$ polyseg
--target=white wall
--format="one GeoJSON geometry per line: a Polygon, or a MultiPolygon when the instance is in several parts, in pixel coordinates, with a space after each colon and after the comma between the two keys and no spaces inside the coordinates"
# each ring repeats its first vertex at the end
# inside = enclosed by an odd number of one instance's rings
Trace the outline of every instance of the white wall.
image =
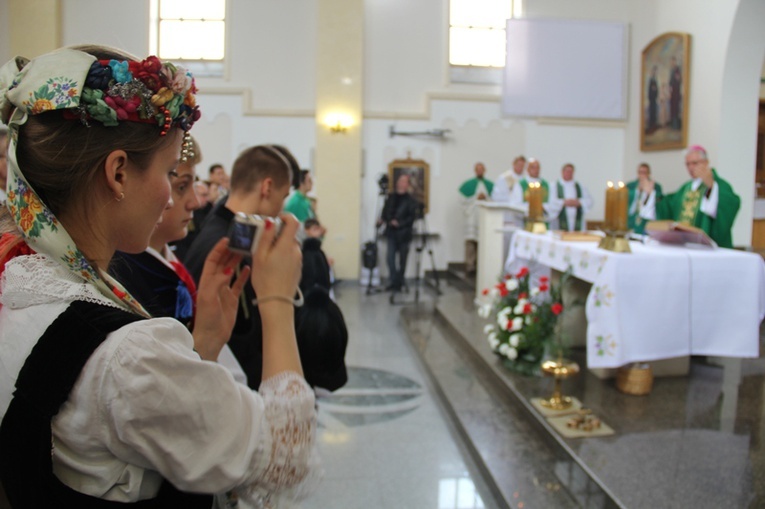
{"type": "MultiPolygon", "coordinates": [[[[726,95],[724,76],[729,72],[746,81],[750,53],[760,53],[754,72],[758,81],[764,55],[754,25],[761,18],[762,0],[735,0],[705,3],[703,9],[693,0],[526,0],[528,17],[563,17],[627,22],[630,27],[629,121],[621,123],[587,123],[503,118],[499,110],[499,87],[447,84],[448,5],[447,0],[365,0],[365,43],[362,202],[360,206],[362,242],[373,236],[378,177],[391,160],[408,156],[425,159],[431,166],[431,212],[428,219],[430,229],[442,234],[435,247],[438,268],[462,259],[462,225],[456,186],[470,175],[474,161],[484,161],[492,178],[504,170],[519,153],[540,158],[544,176],[553,181],[564,161],[576,164],[578,178],[588,186],[596,201],[590,219],[602,218],[602,189],[606,180],[631,179],[640,160],[650,162],[658,179],[671,191],[686,179],[681,150],[642,153],[639,147],[640,53],[648,42],[665,31],[685,31],[692,35],[689,141],[707,146],[713,163],[745,199],[734,230],[734,244],[749,245],[753,167],[756,97],[752,98],[751,113],[738,99],[743,91],[726,95]],[[391,124],[398,130],[451,129],[448,139],[388,137],[391,124]],[[750,27],[741,33],[758,41],[746,52],[731,31],[740,28],[739,4],[747,8],[750,27]],[[735,64],[729,62],[732,53],[743,55],[735,64]]],[[[230,0],[229,67],[225,80],[199,80],[203,118],[193,132],[201,143],[206,165],[220,160],[229,169],[238,152],[246,146],[268,142],[288,145],[304,167],[311,167],[315,141],[315,84],[316,8],[313,0],[230,0]]],[[[117,0],[62,0],[63,43],[98,42],[121,46],[140,55],[148,51],[148,0],[133,1],[127,12],[117,0]]],[[[332,194],[332,184],[316,174],[316,193],[319,197],[319,215],[323,207],[342,207],[353,213],[357,205],[332,194]]],[[[1,15],[8,0],[0,0],[0,25],[6,21],[1,15]]]]}
{"type": "Polygon", "coordinates": [[[131,2],[128,8],[123,0],[61,0],[61,33],[62,45],[89,44],[96,44],[113,46],[143,58],[148,55],[149,37],[149,0],[131,2]]]}

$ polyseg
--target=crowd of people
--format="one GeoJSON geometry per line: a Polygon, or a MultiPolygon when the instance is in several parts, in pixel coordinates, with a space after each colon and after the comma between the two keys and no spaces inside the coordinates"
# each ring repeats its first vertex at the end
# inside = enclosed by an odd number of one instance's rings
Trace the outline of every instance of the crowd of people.
{"type": "MultiPolygon", "coordinates": [[[[702,229],[719,247],[733,247],[731,230],[740,205],[740,200],[731,187],[710,165],[706,150],[697,144],[688,148],[685,153],[685,164],[691,179],[674,193],[665,195],[661,185],[652,178],[650,165],[641,162],[637,169],[637,178],[627,183],[628,195],[628,228],[637,234],[643,234],[649,221],[668,220],[702,229]]],[[[465,216],[465,263],[467,273],[474,273],[477,247],[477,202],[486,200],[509,205],[528,215],[529,183],[539,183],[543,191],[543,210],[551,229],[567,231],[587,231],[587,214],[593,207],[593,197],[585,186],[574,178],[575,168],[572,163],[563,164],[560,177],[552,185],[540,176],[541,164],[537,159],[518,156],[514,160],[511,168],[500,174],[494,182],[485,177],[486,169],[483,163],[477,162],[474,167],[475,176],[463,182],[459,189],[465,216]]],[[[517,223],[519,216],[509,212],[504,216],[507,224],[517,223]]]]}
{"type": "MultiPolygon", "coordinates": [[[[343,386],[348,381],[344,358],[348,338],[343,317],[333,298],[332,260],[322,250],[323,227],[310,194],[314,180],[284,145],[262,144],[245,149],[234,161],[230,176],[220,164],[211,165],[204,180],[197,175],[203,150],[189,132],[200,115],[193,76],[184,69],[151,56],[143,60],[111,48],[78,45],[28,60],[17,57],[0,68],[0,120],[9,128],[0,137],[0,257],[0,482],[13,507],[99,506],[98,502],[150,502],[155,507],[233,506],[239,497],[258,507],[276,507],[283,497],[301,497],[321,475],[316,456],[316,396],[343,386]],[[256,218],[249,256],[228,249],[230,228],[236,217],[256,218]]],[[[665,195],[645,162],[638,167],[637,179],[628,183],[630,227],[640,234],[651,219],[670,219],[701,228],[722,247],[732,247],[731,230],[741,200],[712,167],[703,147],[691,146],[684,157],[691,180],[674,193],[665,195]]],[[[459,189],[465,212],[467,272],[475,271],[477,247],[477,202],[492,200],[528,210],[528,184],[537,183],[543,188],[543,208],[554,229],[583,230],[594,199],[567,162],[553,184],[541,177],[541,161],[520,156],[492,183],[480,161],[459,189]]],[[[376,223],[385,228],[390,291],[402,291],[414,223],[422,214],[422,205],[411,196],[409,175],[399,175],[376,223]]]]}
{"type": "Polygon", "coordinates": [[[189,132],[200,115],[193,76],[184,69],[151,56],[143,60],[109,47],[67,47],[31,60],[16,58],[0,68],[0,118],[9,131],[0,131],[0,175],[5,205],[0,213],[0,304],[0,497],[15,507],[100,507],[115,503],[135,503],[149,507],[234,507],[239,499],[255,507],[278,507],[282,501],[307,494],[322,474],[316,452],[316,396],[343,386],[347,380],[344,358],[348,338],[342,314],[332,298],[330,262],[321,249],[322,227],[311,209],[305,225],[283,209],[293,181],[310,181],[286,147],[262,144],[241,152],[229,177],[221,164],[211,165],[207,179],[196,176],[202,149],[189,132]],[[227,249],[230,221],[237,213],[262,216],[260,232],[248,256],[227,249]]]}

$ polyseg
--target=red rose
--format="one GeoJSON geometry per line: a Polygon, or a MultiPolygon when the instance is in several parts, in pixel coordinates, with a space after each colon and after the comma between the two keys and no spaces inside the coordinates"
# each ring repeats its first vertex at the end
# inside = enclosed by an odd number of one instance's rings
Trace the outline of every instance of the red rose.
{"type": "Polygon", "coordinates": [[[141,71],[133,76],[138,79],[144,83],[149,89],[155,92],[159,91],[162,85],[159,75],[147,72],[148,71],[141,71]]]}
{"type": "Polygon", "coordinates": [[[490,289],[486,288],[482,290],[482,295],[486,296],[487,294],[488,296],[489,291],[489,290],[490,289]]]}
{"type": "Polygon", "coordinates": [[[528,303],[524,305],[523,312],[525,314],[531,314],[532,312],[532,305],[529,303],[528,303]]]}
{"type": "Polygon", "coordinates": [[[144,70],[150,73],[157,74],[161,70],[162,64],[160,60],[155,56],[150,56],[141,62],[141,65],[144,70]]]}
{"type": "Polygon", "coordinates": [[[516,278],[520,279],[528,275],[529,271],[527,267],[522,267],[516,275],[516,278]]]}
{"type": "Polygon", "coordinates": [[[501,297],[505,297],[509,292],[505,286],[504,285],[499,288],[500,295],[501,297]]]}
{"type": "Polygon", "coordinates": [[[548,285],[544,284],[541,284],[539,288],[540,293],[541,292],[544,292],[548,290],[549,289],[548,285]]]}
{"type": "Polygon", "coordinates": [[[523,292],[520,292],[518,296],[519,299],[526,299],[528,297],[527,293],[523,292]]]}
{"type": "Polygon", "coordinates": [[[551,306],[551,310],[553,314],[557,316],[558,315],[563,311],[563,305],[559,303],[555,303],[551,306]]]}
{"type": "Polygon", "coordinates": [[[540,282],[543,283],[547,283],[549,280],[550,279],[546,276],[541,276],[539,279],[540,282]]]}

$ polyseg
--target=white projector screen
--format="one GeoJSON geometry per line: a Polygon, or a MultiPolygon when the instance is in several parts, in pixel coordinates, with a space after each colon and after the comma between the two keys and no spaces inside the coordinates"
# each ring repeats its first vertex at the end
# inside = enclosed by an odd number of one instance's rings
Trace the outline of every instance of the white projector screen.
{"type": "Polygon", "coordinates": [[[627,27],[624,23],[571,20],[512,19],[507,21],[507,53],[503,84],[502,105],[503,114],[511,116],[607,119],[626,119],[627,103],[627,27]]]}

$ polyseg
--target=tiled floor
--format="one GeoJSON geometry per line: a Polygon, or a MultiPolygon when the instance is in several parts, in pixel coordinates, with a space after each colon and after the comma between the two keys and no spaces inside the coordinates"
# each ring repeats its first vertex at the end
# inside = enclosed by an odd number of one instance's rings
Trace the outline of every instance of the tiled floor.
{"type": "MultiPolygon", "coordinates": [[[[301,509],[352,508],[377,509],[459,509],[496,508],[496,504],[460,449],[450,424],[438,402],[427,376],[400,323],[401,309],[415,304],[390,305],[388,293],[366,295],[366,289],[353,284],[339,286],[336,293],[349,330],[349,343],[345,361],[349,369],[349,382],[345,387],[319,402],[319,442],[326,475],[317,492],[301,504],[301,509]]],[[[419,305],[434,309],[430,293],[422,292],[419,305]]]]}
{"type": "Polygon", "coordinates": [[[549,380],[520,377],[498,367],[481,333],[483,325],[472,309],[472,294],[442,283],[444,295],[436,299],[431,291],[421,291],[419,303],[390,304],[386,293],[367,295],[365,289],[349,283],[338,288],[338,301],[346,318],[350,339],[346,359],[351,380],[345,387],[319,403],[320,447],[327,475],[316,493],[300,505],[301,509],[338,508],[405,508],[422,509],[618,507],[645,508],[765,507],[765,457],[761,445],[765,436],[765,358],[744,361],[742,381],[734,405],[727,404],[722,394],[722,368],[694,358],[689,377],[655,379],[653,394],[645,397],[626,396],[616,391],[612,380],[600,380],[586,372],[566,383],[566,391],[582,400],[617,431],[611,438],[561,439],[535,422],[527,403],[531,397],[549,395],[549,380]],[[512,387],[513,396],[498,388],[512,387]]]}

